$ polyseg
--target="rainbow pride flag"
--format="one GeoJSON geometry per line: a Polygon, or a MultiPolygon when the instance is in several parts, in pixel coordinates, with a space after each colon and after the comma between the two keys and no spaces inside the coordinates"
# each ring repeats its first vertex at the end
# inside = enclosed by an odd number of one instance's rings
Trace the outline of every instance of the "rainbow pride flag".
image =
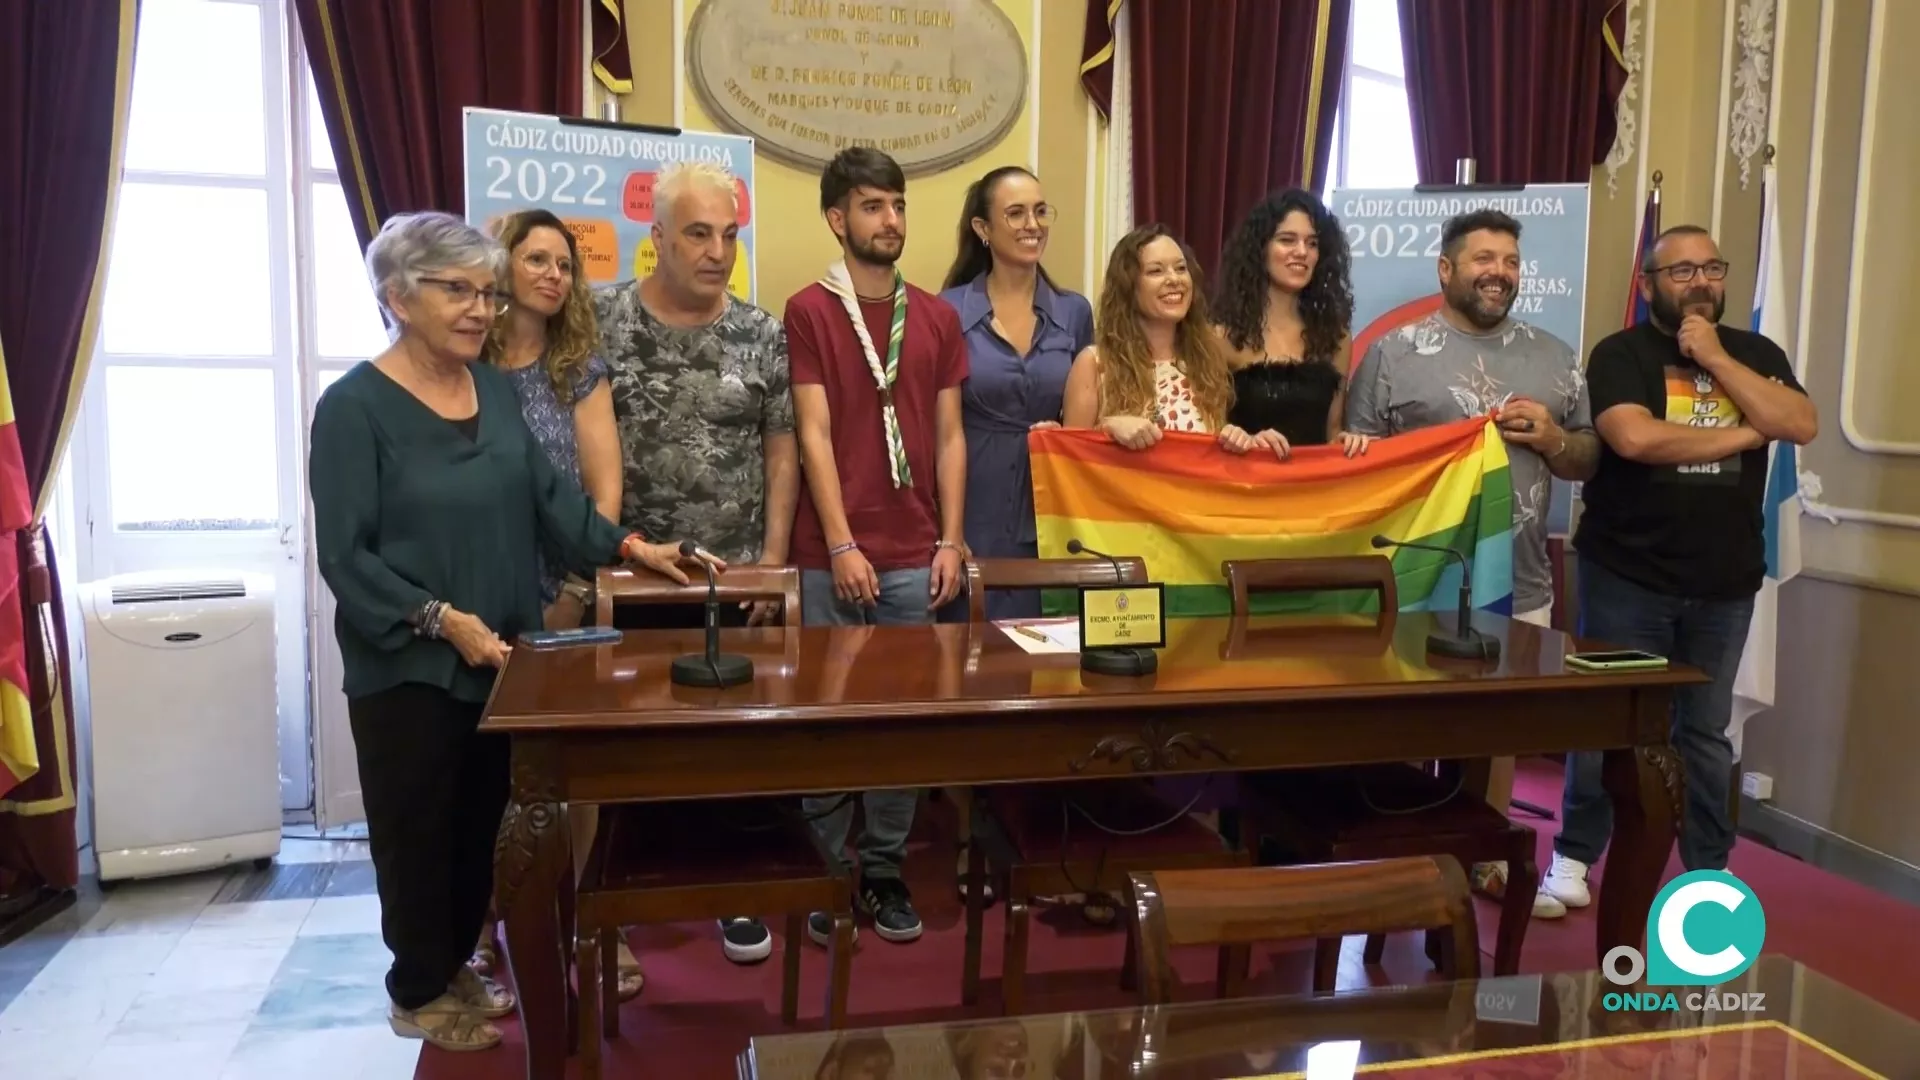
{"type": "MultiPolygon", "coordinates": [[[[1169,434],[1150,451],[1128,451],[1096,431],[1051,429],[1029,435],[1039,555],[1064,558],[1069,538],[1111,555],[1144,557],[1152,580],[1165,584],[1169,616],[1227,615],[1230,597],[1219,568],[1224,560],[1376,554],[1370,540],[1377,534],[1451,548],[1471,558],[1473,604],[1480,609],[1510,614],[1512,585],[1512,492],[1505,446],[1488,420],[1476,418],[1374,442],[1366,454],[1349,460],[1335,447],[1302,448],[1285,463],[1259,450],[1240,457],[1223,451],[1209,435],[1169,434]]],[[[1454,610],[1461,582],[1459,565],[1441,554],[1402,548],[1391,551],[1401,611],[1454,610]]],[[[1370,594],[1332,593],[1257,595],[1254,612],[1355,612],[1376,604],[1370,594]]]]}

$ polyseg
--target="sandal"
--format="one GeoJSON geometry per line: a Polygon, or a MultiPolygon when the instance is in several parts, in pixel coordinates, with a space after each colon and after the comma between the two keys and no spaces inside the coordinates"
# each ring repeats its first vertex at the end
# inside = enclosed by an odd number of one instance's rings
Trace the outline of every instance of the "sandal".
{"type": "MultiPolygon", "coordinates": [[[[963,900],[967,897],[969,888],[967,879],[969,858],[968,851],[969,842],[962,841],[957,844],[956,887],[958,894],[963,900]]],[[[993,903],[995,896],[989,873],[989,880],[982,884],[982,901],[989,905],[993,903]]]]}
{"type": "Polygon", "coordinates": [[[616,951],[616,996],[619,1001],[624,1002],[631,1000],[639,994],[644,987],[645,977],[623,934],[617,938],[616,951]]]}
{"type": "Polygon", "coordinates": [[[498,965],[498,943],[490,937],[483,937],[477,945],[467,964],[470,969],[482,976],[490,976],[498,965]]]}
{"type": "Polygon", "coordinates": [[[471,1011],[451,994],[446,994],[417,1009],[410,1010],[389,1002],[389,1025],[395,1034],[404,1038],[420,1039],[440,1049],[455,1052],[480,1051],[498,1046],[502,1038],[500,1031],[488,1020],[471,1011]]]}
{"type": "Polygon", "coordinates": [[[517,1003],[512,992],[469,968],[462,968],[455,976],[447,992],[460,1003],[486,1019],[496,1019],[512,1014],[517,1003]]]}
{"type": "Polygon", "coordinates": [[[1104,894],[1090,894],[1084,898],[1081,908],[1082,916],[1090,925],[1103,928],[1112,926],[1118,918],[1117,906],[1111,897],[1104,894]]]}

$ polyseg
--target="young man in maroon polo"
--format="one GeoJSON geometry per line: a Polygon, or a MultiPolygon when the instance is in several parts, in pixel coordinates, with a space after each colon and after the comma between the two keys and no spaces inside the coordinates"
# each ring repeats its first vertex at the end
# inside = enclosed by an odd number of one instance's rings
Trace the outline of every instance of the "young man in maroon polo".
{"type": "MultiPolygon", "coordinates": [[[[936,609],[955,597],[961,584],[966,448],[962,425],[961,386],[969,371],[957,313],[939,297],[906,284],[896,266],[906,238],[905,176],[896,162],[876,149],[850,148],[837,154],[821,175],[821,209],[842,250],[819,281],[790,298],[785,311],[793,401],[804,473],[791,550],[802,573],[803,620],[810,625],[904,625],[932,623],[936,609]]],[[[864,827],[858,840],[859,900],[881,938],[895,943],[916,940],[923,929],[900,873],[918,792],[894,790],[863,792],[864,827]]],[[[852,799],[827,795],[804,801],[830,851],[844,853],[853,820],[852,799]]],[[[816,912],[809,921],[810,937],[824,945],[831,931],[830,917],[816,912]]]]}

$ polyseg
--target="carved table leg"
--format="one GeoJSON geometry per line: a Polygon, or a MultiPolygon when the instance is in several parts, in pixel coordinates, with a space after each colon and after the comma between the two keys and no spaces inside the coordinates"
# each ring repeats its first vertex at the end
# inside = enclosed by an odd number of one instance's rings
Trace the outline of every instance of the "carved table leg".
{"type": "Polygon", "coordinates": [[[1648,914],[1677,835],[1680,818],[1681,763],[1671,745],[1664,744],[1606,751],[1602,777],[1613,806],[1614,830],[1598,900],[1597,957],[1602,960],[1613,947],[1625,945],[1643,950],[1648,914]]]}
{"type": "Polygon", "coordinates": [[[570,927],[564,926],[561,891],[571,874],[570,842],[556,777],[544,749],[527,740],[516,740],[513,755],[514,791],[496,848],[496,889],[506,929],[508,956],[517,989],[527,1051],[528,1080],[563,1080],[570,1038],[567,976],[570,927]]]}

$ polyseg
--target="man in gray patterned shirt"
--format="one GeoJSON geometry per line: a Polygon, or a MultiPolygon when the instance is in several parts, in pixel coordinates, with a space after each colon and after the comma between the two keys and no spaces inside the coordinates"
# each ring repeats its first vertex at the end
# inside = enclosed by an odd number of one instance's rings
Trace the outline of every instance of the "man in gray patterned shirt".
{"type": "MultiPolygon", "coordinates": [[[[800,478],[785,333],[780,318],[727,292],[738,255],[737,193],[733,177],[714,163],[679,163],[663,171],[655,185],[652,239],[658,254],[657,270],[643,280],[600,288],[595,297],[603,358],[607,361],[624,470],[622,525],[649,537],[687,537],[731,564],[786,565],[800,478]]],[[[759,920],[741,917],[721,921],[725,955],[736,963],[756,962],[771,954],[771,936],[759,920]]],[[[672,604],[622,608],[614,621],[622,628],[694,628],[705,620],[701,606],[672,604]]],[[[722,619],[735,624],[771,618],[777,606],[757,603],[747,611],[723,609],[722,619]]]]}
{"type": "MultiPolygon", "coordinates": [[[[1437,269],[1444,303],[1440,311],[1393,331],[1371,346],[1351,379],[1346,406],[1346,430],[1384,438],[1475,416],[1492,415],[1508,445],[1513,493],[1513,608],[1517,619],[1550,626],[1553,596],[1546,546],[1553,477],[1579,482],[1591,478],[1600,457],[1583,376],[1575,350],[1548,332],[1508,317],[1522,274],[1519,221],[1504,213],[1489,209],[1458,215],[1445,223],[1437,269]]],[[[1504,813],[1511,798],[1513,759],[1496,760],[1487,801],[1504,813]]],[[[1535,917],[1556,918],[1566,914],[1564,905],[1543,891],[1536,894],[1535,917]]],[[[1504,888],[1506,868],[1498,863],[1474,868],[1477,883],[1491,891],[1496,878],[1504,888]]]]}

